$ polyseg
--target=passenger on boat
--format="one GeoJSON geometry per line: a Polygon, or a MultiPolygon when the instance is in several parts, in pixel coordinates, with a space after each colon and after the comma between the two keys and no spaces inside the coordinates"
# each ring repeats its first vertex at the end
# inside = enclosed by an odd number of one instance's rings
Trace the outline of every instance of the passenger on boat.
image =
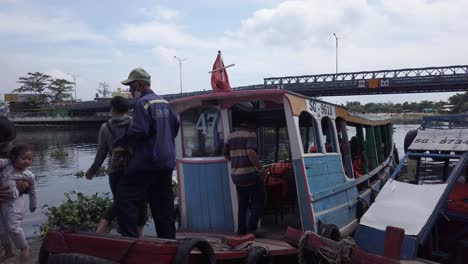
{"type": "Polygon", "coordinates": [[[244,235],[248,233],[255,233],[257,229],[259,221],[263,214],[264,206],[265,192],[263,182],[267,172],[261,165],[257,156],[257,139],[255,131],[255,121],[252,117],[247,115],[236,130],[230,134],[226,140],[223,153],[226,159],[231,160],[231,178],[236,187],[238,202],[238,224],[237,231],[238,235],[244,235]],[[250,207],[251,213],[249,223],[246,223],[246,214],[250,207]]]}
{"type": "Polygon", "coordinates": [[[116,200],[119,231],[123,236],[138,237],[138,210],[143,203],[149,202],[153,219],[155,224],[157,236],[161,238],[175,239],[176,232],[175,225],[174,195],[172,189],[172,175],[176,164],[175,149],[175,137],[177,136],[180,124],[175,113],[170,108],[169,103],[151,90],[151,77],[143,68],[138,68],[131,71],[127,79],[120,83],[129,85],[131,94],[136,99],[132,123],[124,136],[113,142],[113,148],[131,146],[132,154],[128,166],[128,172],[119,180],[116,200]]]}
{"type": "MultiPolygon", "coordinates": [[[[98,147],[93,164],[90,167],[86,172],[85,175],[90,181],[97,172],[108,155],[108,174],[110,187],[114,201],[117,194],[117,185],[127,168],[122,166],[118,166],[119,160],[115,160],[120,158],[117,152],[113,157],[112,141],[122,136],[131,124],[132,118],[128,114],[129,107],[128,100],[121,96],[114,96],[110,103],[112,117],[106,122],[101,125],[98,138],[98,147]]],[[[97,233],[108,233],[108,225],[117,217],[117,209],[114,202],[105,212],[96,230],[97,233]]],[[[143,203],[139,210],[138,225],[138,231],[139,237],[143,237],[143,231],[147,218],[147,204],[143,203]]]]}
{"type": "Polygon", "coordinates": [[[352,161],[353,169],[355,177],[356,178],[358,178],[362,176],[364,172],[362,165],[362,155],[361,148],[358,137],[354,136],[353,136],[350,141],[350,146],[352,161]]]}

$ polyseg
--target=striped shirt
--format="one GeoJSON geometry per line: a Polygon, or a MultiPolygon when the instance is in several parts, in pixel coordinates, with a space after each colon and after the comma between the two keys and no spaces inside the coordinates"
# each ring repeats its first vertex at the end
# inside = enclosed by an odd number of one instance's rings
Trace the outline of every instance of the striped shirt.
{"type": "Polygon", "coordinates": [[[257,183],[258,173],[254,165],[250,161],[248,157],[247,150],[250,149],[257,151],[257,142],[256,133],[246,128],[240,128],[230,134],[226,141],[224,148],[224,155],[231,158],[231,175],[234,185],[247,186],[257,183]]]}

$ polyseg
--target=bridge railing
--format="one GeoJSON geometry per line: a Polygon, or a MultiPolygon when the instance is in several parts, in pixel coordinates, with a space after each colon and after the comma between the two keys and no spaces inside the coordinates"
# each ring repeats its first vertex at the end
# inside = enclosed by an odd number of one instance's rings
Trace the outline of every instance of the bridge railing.
{"type": "Polygon", "coordinates": [[[264,85],[276,85],[298,83],[307,83],[330,82],[338,82],[360,80],[382,79],[407,78],[409,79],[421,77],[425,78],[430,77],[440,76],[468,75],[468,65],[461,65],[457,66],[437,67],[415,68],[400,69],[394,70],[366,71],[331,74],[308,75],[264,78],[264,85]]]}

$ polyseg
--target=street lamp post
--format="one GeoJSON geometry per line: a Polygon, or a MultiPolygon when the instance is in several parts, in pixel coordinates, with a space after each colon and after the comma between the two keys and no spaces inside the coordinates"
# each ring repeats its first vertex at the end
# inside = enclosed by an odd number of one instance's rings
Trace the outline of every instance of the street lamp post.
{"type": "Polygon", "coordinates": [[[337,33],[333,33],[334,36],[336,41],[336,68],[335,66],[336,70],[336,73],[338,73],[338,40],[341,38],[335,34],[337,33]]]}
{"type": "Polygon", "coordinates": [[[78,77],[81,75],[75,75],[77,74],[73,75],[75,74],[65,73],[71,76],[72,77],[73,77],[74,88],[75,96],[75,102],[77,101],[77,97],[76,82],[76,77],[78,77]]]}
{"type": "Polygon", "coordinates": [[[179,65],[179,69],[180,85],[180,93],[182,93],[182,62],[186,60],[188,59],[186,59],[180,58],[176,56],[172,56],[178,61],[179,65]]]}

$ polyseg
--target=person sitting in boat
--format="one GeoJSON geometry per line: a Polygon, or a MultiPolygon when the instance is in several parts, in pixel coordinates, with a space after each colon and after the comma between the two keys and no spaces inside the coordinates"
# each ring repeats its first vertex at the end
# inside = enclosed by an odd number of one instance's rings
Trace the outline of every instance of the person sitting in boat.
{"type": "Polygon", "coordinates": [[[350,146],[352,162],[355,178],[358,178],[362,176],[364,172],[363,170],[362,161],[362,156],[361,145],[360,145],[358,137],[354,136],[353,136],[350,141],[350,146]]]}
{"type": "Polygon", "coordinates": [[[255,131],[255,119],[247,114],[236,130],[229,135],[225,142],[223,154],[226,159],[231,161],[231,178],[236,187],[238,202],[238,220],[237,235],[244,235],[248,233],[255,234],[259,221],[263,214],[264,206],[265,192],[263,182],[267,172],[261,165],[257,156],[257,139],[255,131]],[[249,223],[246,223],[246,216],[250,207],[251,213],[249,223]]]}

